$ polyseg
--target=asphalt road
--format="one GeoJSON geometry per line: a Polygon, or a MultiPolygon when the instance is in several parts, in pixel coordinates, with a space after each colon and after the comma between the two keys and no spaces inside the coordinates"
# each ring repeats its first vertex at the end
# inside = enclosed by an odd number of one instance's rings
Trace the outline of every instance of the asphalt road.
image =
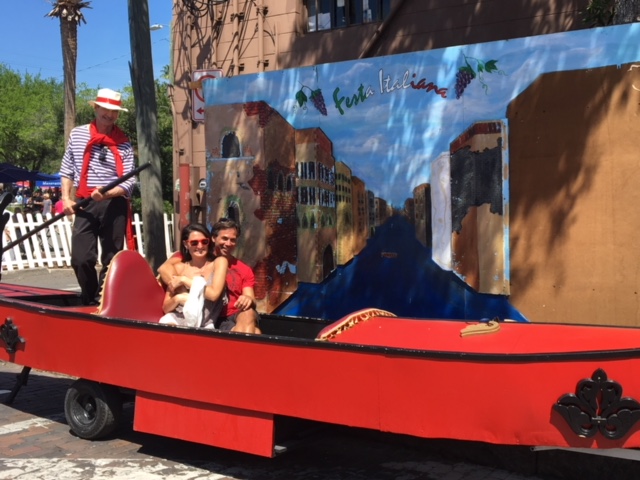
{"type": "MultiPolygon", "coordinates": [[[[35,370],[10,405],[0,404],[0,480],[83,480],[87,479],[134,480],[188,480],[203,479],[256,480],[295,479],[360,480],[364,479],[397,480],[585,480],[596,479],[637,480],[640,476],[640,462],[558,450],[534,451],[526,447],[495,446],[481,443],[418,439],[405,436],[320,424],[305,424],[283,436],[282,445],[287,451],[272,459],[260,457],[132,431],[133,404],[126,405],[124,422],[111,438],[99,441],[82,440],[71,434],[65,420],[63,406],[66,390],[74,379],[63,375],[35,370]]],[[[4,273],[2,282],[55,288],[78,289],[73,272],[68,269],[39,270],[4,273]]],[[[0,361],[0,401],[5,402],[15,385],[20,366],[0,361]]],[[[481,404],[482,399],[477,399],[468,408],[498,408],[481,404]]]]}

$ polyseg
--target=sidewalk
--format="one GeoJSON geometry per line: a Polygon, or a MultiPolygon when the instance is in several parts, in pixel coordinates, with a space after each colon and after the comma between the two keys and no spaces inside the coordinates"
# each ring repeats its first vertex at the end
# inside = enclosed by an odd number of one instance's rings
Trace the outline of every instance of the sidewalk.
{"type": "Polygon", "coordinates": [[[53,288],[74,291],[80,291],[74,272],[71,268],[36,268],[32,269],[27,269],[8,272],[2,272],[1,283],[9,283],[17,285],[23,285],[47,288],[53,288]]]}

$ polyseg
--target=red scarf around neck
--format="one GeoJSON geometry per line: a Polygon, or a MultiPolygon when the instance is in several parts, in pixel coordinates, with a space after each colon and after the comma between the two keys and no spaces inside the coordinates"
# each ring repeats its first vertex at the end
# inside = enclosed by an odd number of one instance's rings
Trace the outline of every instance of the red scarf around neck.
{"type": "MultiPolygon", "coordinates": [[[[90,139],[85,147],[82,170],[76,195],[81,198],[86,198],[90,197],[92,191],[87,184],[88,174],[88,169],[91,158],[92,148],[95,145],[105,145],[110,149],[115,159],[117,176],[120,177],[124,175],[124,168],[122,158],[116,145],[129,142],[128,137],[115,124],[110,135],[98,133],[95,121],[90,123],[90,139]]],[[[127,248],[135,251],[136,247],[135,237],[131,222],[132,214],[130,202],[127,202],[127,209],[126,236],[127,248]]]]}
{"type": "Polygon", "coordinates": [[[88,172],[89,165],[91,158],[92,149],[94,145],[104,145],[108,147],[112,153],[115,159],[117,177],[123,176],[124,169],[121,155],[117,147],[120,144],[129,142],[128,137],[114,124],[110,135],[102,134],[97,131],[96,123],[94,120],[90,125],[90,140],[88,141],[84,152],[82,169],[77,190],[77,196],[81,198],[86,198],[90,197],[92,191],[87,184],[88,172]]]}

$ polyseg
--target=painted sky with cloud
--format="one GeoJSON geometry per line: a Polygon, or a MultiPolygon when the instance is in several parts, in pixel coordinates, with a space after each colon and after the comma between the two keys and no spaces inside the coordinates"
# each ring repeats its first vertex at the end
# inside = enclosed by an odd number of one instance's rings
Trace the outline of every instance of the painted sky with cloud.
{"type": "Polygon", "coordinates": [[[630,24],[487,43],[328,64],[206,81],[203,88],[207,106],[241,103],[249,101],[265,101],[296,128],[320,127],[332,141],[336,160],[342,161],[377,195],[399,208],[411,196],[414,187],[430,180],[430,164],[442,151],[448,151],[450,142],[476,121],[505,119],[508,104],[543,73],[594,68],[640,62],[640,24],[630,24]],[[465,64],[465,59],[477,74],[478,62],[495,60],[497,69],[490,73],[480,73],[470,84],[460,99],[456,99],[453,87],[457,70],[465,64]],[[296,93],[302,88],[308,98],[312,90],[321,89],[326,104],[327,116],[323,116],[309,101],[303,109],[296,103],[296,93]],[[408,81],[418,82],[422,78],[442,88],[448,88],[447,99],[431,91],[403,88],[405,73],[408,81]],[[337,87],[341,96],[350,98],[359,91],[371,93],[365,100],[349,108],[342,102],[344,114],[340,114],[333,97],[337,87]],[[390,87],[396,82],[401,87],[390,90],[381,87],[388,75],[390,87]]]}

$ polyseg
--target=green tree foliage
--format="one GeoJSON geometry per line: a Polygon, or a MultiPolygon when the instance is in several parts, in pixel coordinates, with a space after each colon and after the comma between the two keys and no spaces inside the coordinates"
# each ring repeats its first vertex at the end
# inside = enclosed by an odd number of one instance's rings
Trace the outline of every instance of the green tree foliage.
{"type": "Polygon", "coordinates": [[[87,124],[94,120],[95,118],[94,108],[88,102],[96,99],[97,93],[97,89],[88,88],[84,83],[78,89],[76,96],[76,116],[75,125],[80,125],[87,124]]]}
{"type": "Polygon", "coordinates": [[[598,27],[611,25],[613,23],[616,4],[615,0],[590,0],[587,6],[582,13],[584,22],[590,27],[598,27]]]}
{"type": "Polygon", "coordinates": [[[51,173],[57,171],[64,144],[61,140],[63,133],[64,105],[62,84],[52,79],[45,79],[27,74],[23,77],[0,63],[0,161],[17,165],[30,169],[51,173]]]}

